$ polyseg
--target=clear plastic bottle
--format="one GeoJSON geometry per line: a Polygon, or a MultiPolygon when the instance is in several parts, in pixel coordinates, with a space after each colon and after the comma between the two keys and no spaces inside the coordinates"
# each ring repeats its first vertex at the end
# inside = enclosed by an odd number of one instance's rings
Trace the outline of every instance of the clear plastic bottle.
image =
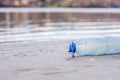
{"type": "Polygon", "coordinates": [[[106,54],[104,55],[112,54],[116,54],[120,53],[120,37],[98,37],[94,38],[88,38],[80,39],[79,41],[73,42],[69,45],[69,52],[72,52],[72,56],[74,59],[74,55],[75,53],[81,55],[81,56],[84,55],[102,55],[106,54]]]}

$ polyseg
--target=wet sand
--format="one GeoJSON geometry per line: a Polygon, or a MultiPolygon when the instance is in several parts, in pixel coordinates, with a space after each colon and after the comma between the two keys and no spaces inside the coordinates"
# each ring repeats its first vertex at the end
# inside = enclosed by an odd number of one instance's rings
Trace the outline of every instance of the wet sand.
{"type": "Polygon", "coordinates": [[[98,56],[92,56],[76,57],[73,59],[71,58],[71,54],[67,52],[67,48],[68,44],[72,41],[54,41],[50,42],[48,41],[46,42],[20,42],[2,43],[0,45],[0,80],[120,80],[120,75],[119,77],[120,71],[120,55],[116,55],[98,56]]]}

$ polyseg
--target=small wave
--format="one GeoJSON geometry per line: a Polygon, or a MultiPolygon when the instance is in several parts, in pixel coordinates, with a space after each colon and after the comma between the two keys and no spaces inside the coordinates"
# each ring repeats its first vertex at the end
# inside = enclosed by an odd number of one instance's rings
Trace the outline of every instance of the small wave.
{"type": "Polygon", "coordinates": [[[25,41],[47,41],[62,40],[70,40],[83,38],[90,37],[108,36],[120,36],[120,25],[113,24],[115,25],[100,25],[94,26],[96,25],[92,26],[92,25],[85,26],[79,27],[81,26],[76,26],[70,27],[70,26],[54,27],[34,27],[30,26],[26,27],[12,28],[1,28],[0,31],[1,31],[0,34],[0,43],[3,42],[25,41]]]}

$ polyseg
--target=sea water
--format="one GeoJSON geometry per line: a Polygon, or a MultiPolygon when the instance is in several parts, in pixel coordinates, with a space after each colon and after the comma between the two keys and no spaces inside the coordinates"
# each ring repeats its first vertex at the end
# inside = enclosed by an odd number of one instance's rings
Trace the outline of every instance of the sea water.
{"type": "Polygon", "coordinates": [[[59,24],[63,24],[64,25],[59,26],[58,27],[58,23],[55,23],[51,25],[50,24],[47,26],[42,27],[38,26],[29,25],[25,26],[10,28],[0,28],[0,42],[23,41],[31,42],[32,41],[52,41],[56,40],[54,41],[63,40],[78,40],[84,38],[94,37],[107,36],[120,36],[120,23],[118,22],[113,22],[115,23],[109,22],[110,23],[104,22],[77,22],[69,24],[64,22],[64,24],[63,23],[59,23],[59,24]]]}

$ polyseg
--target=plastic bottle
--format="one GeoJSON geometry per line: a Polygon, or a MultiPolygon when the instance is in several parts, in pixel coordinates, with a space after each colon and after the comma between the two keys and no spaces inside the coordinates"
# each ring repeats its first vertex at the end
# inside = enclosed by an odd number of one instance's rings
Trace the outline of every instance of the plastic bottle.
{"type": "Polygon", "coordinates": [[[120,52],[120,37],[99,37],[97,38],[88,38],[80,39],[79,41],[73,42],[69,45],[69,52],[72,52],[72,56],[74,59],[74,55],[75,53],[81,55],[81,56],[84,55],[95,55],[93,56],[98,55],[102,55],[106,54],[104,55],[113,54],[119,54],[120,52]]]}

